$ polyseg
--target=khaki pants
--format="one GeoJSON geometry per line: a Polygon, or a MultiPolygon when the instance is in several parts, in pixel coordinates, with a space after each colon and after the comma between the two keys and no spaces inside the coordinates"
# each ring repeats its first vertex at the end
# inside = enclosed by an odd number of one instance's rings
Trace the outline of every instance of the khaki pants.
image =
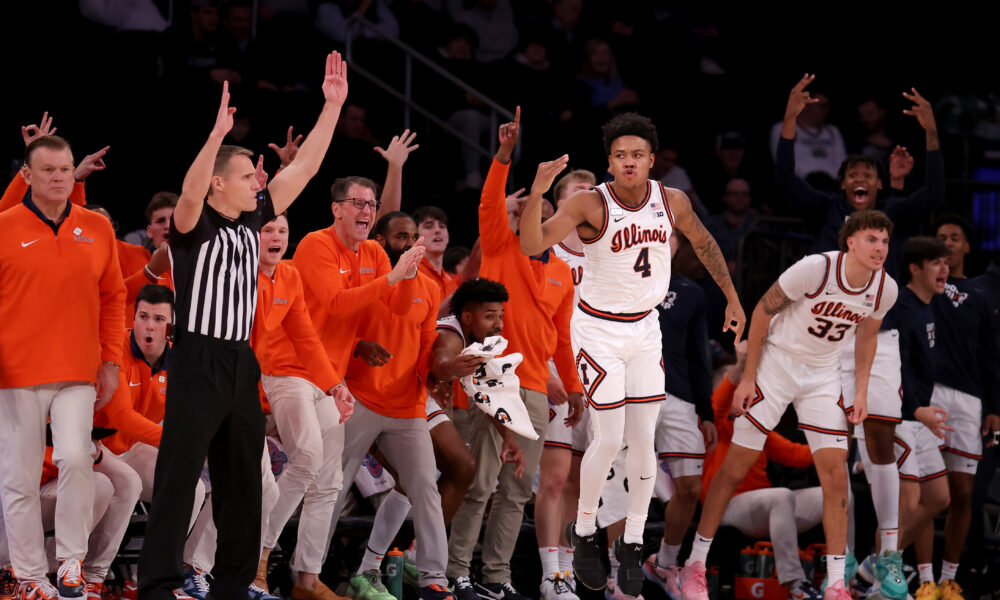
{"type": "Polygon", "coordinates": [[[486,505],[495,488],[496,492],[482,542],[483,583],[509,583],[511,579],[509,563],[520,531],[524,506],[532,496],[532,481],[538,468],[548,422],[548,406],[546,394],[522,388],[520,394],[526,405],[535,431],[540,437],[535,441],[516,435],[516,440],[524,455],[525,470],[521,478],[514,477],[515,465],[500,463],[501,437],[487,415],[476,407],[454,411],[453,419],[460,434],[469,445],[478,466],[476,477],[452,522],[447,571],[447,575],[452,578],[468,576],[474,547],[478,539],[486,505]]]}

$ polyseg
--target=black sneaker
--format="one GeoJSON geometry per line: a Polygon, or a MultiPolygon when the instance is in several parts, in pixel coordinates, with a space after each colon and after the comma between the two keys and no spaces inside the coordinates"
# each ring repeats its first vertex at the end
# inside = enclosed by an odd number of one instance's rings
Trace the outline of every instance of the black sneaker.
{"type": "Polygon", "coordinates": [[[420,588],[419,597],[423,600],[456,600],[456,596],[445,586],[438,584],[434,584],[420,588]]]}
{"type": "Polygon", "coordinates": [[[619,563],[616,582],[619,589],[628,596],[637,597],[642,592],[643,572],[642,567],[643,559],[642,555],[643,545],[639,544],[626,543],[622,536],[615,541],[614,548],[615,555],[619,563]]]}
{"type": "Polygon", "coordinates": [[[510,583],[489,583],[481,584],[477,582],[474,585],[475,590],[481,600],[532,600],[517,591],[510,583]]]}
{"type": "Polygon", "coordinates": [[[459,577],[452,581],[451,582],[451,586],[457,599],[458,600],[479,600],[479,597],[469,577],[459,577]]]}
{"type": "Polygon", "coordinates": [[[582,537],[575,533],[575,520],[567,524],[567,538],[570,544],[575,549],[572,563],[576,579],[586,587],[593,590],[600,590],[605,588],[607,584],[607,577],[610,567],[606,544],[601,542],[600,529],[588,536],[582,537]]]}

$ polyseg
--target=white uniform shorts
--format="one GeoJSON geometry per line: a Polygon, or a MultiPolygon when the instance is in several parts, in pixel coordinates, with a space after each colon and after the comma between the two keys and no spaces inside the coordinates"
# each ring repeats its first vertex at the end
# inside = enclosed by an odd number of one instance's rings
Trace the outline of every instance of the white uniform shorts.
{"type": "Polygon", "coordinates": [[[587,313],[578,305],[571,320],[571,338],[578,373],[588,404],[597,410],[608,410],[623,407],[628,403],[658,402],[664,399],[664,374],[662,366],[661,332],[656,310],[628,315],[605,313],[588,309],[587,313]]]}
{"type": "Polygon", "coordinates": [[[549,404],[548,411],[549,418],[544,445],[545,448],[563,449],[570,450],[574,456],[582,457],[592,437],[590,429],[590,414],[588,410],[584,410],[581,420],[575,427],[567,427],[564,422],[568,415],[569,406],[567,402],[556,406],[549,404]]]}
{"type": "Polygon", "coordinates": [[[759,451],[763,449],[768,433],[778,424],[789,404],[795,408],[799,423],[813,452],[823,448],[847,449],[848,434],[845,410],[841,401],[841,383],[838,364],[821,367],[801,362],[769,343],[763,350],[757,373],[755,391],[749,411],[735,420],[732,442],[759,451]]]}
{"type": "Polygon", "coordinates": [[[673,477],[697,476],[701,478],[706,450],[698,416],[694,405],[668,393],[660,408],[655,440],[655,448],[659,459],[666,462],[673,477]]]}
{"type": "Polygon", "coordinates": [[[947,441],[941,440],[940,448],[944,453],[944,459],[949,471],[971,474],[975,474],[982,456],[982,405],[980,399],[952,388],[935,383],[932,394],[930,405],[944,409],[948,413],[946,424],[954,428],[954,432],[949,432],[947,441]]]}
{"type": "MultiPolygon", "coordinates": [[[[900,478],[909,481],[922,482],[941,477],[947,474],[945,462],[939,447],[942,440],[934,435],[928,428],[918,421],[904,420],[895,427],[894,450],[900,478]]],[[[859,454],[867,473],[871,470],[872,465],[865,440],[863,427],[856,427],[855,432],[858,442],[859,454]]]]}
{"type": "Polygon", "coordinates": [[[445,410],[441,408],[437,401],[428,395],[425,406],[428,431],[434,428],[444,422],[450,420],[445,410]]]}
{"type": "MultiPolygon", "coordinates": [[[[898,330],[879,331],[877,341],[878,345],[871,370],[867,395],[868,411],[868,418],[895,423],[901,423],[902,390],[898,330]]],[[[841,379],[843,403],[848,413],[853,412],[853,402],[856,392],[854,345],[841,355],[841,379]]]]}

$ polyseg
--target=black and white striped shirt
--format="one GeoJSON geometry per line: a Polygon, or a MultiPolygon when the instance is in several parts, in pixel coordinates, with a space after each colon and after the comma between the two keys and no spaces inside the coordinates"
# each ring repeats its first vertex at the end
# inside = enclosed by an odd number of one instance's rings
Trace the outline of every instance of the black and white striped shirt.
{"type": "Polygon", "coordinates": [[[179,233],[171,219],[169,245],[172,273],[175,289],[176,326],[179,330],[230,341],[249,341],[256,307],[259,258],[260,231],[263,225],[274,218],[274,208],[269,194],[265,189],[258,197],[257,211],[243,213],[236,221],[224,217],[205,202],[199,222],[188,233],[179,233]]]}

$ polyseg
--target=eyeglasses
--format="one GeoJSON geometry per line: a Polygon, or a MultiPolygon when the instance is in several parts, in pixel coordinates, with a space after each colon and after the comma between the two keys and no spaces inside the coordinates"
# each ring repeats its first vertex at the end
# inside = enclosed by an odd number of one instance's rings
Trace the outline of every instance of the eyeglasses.
{"type": "Polygon", "coordinates": [[[361,198],[346,198],[338,200],[334,200],[335,203],[351,202],[355,208],[360,209],[367,207],[376,212],[377,212],[381,205],[381,201],[379,200],[372,201],[361,198]]]}

